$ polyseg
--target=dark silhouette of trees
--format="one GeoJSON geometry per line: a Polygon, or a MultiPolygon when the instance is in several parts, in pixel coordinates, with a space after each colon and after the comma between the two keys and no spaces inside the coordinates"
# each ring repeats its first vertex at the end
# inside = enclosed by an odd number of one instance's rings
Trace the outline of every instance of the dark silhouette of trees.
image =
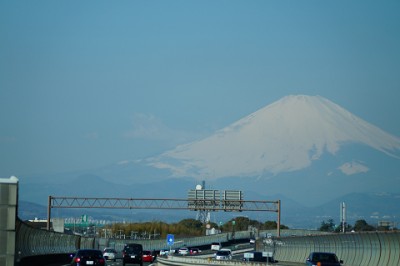
{"type": "Polygon", "coordinates": [[[333,219],[329,219],[327,222],[323,221],[321,223],[321,227],[320,225],[319,231],[328,232],[334,232],[335,230],[335,226],[334,221],[333,219]]]}
{"type": "MultiPolygon", "coordinates": [[[[226,223],[221,228],[223,232],[229,232],[234,230],[237,231],[243,231],[247,230],[251,227],[261,230],[272,230],[277,229],[277,222],[275,221],[267,221],[263,223],[259,221],[255,220],[252,220],[247,217],[237,217],[232,219],[226,223]]],[[[282,229],[288,229],[288,227],[284,225],[281,224],[280,227],[282,229]]]]}
{"type": "MultiPolygon", "coordinates": [[[[370,231],[375,231],[379,229],[367,223],[365,220],[361,219],[362,220],[357,220],[353,226],[346,224],[346,232],[349,232],[354,230],[355,232],[370,231]]],[[[323,221],[322,222],[320,227],[319,228],[320,231],[331,232],[342,232],[342,224],[338,225],[340,226],[335,227],[334,220],[330,218],[327,222],[323,221]]]]}
{"type": "Polygon", "coordinates": [[[360,220],[356,221],[353,229],[358,232],[359,231],[374,231],[377,229],[374,226],[370,225],[364,220],[360,220]]]}
{"type": "MultiPolygon", "coordinates": [[[[262,229],[265,230],[273,230],[277,228],[277,222],[275,221],[266,221],[263,226],[262,229]]],[[[289,227],[282,224],[280,225],[280,229],[289,229],[289,227]]]]}

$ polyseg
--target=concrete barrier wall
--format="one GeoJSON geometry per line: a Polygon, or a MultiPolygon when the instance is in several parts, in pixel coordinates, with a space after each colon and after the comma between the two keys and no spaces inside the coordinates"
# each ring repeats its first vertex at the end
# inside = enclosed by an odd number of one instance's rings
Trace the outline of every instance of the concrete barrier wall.
{"type": "Polygon", "coordinates": [[[379,232],[357,233],[336,234],[312,236],[286,237],[275,239],[273,242],[263,247],[270,250],[273,244],[275,259],[280,261],[301,262],[305,262],[306,258],[311,251],[324,251],[336,253],[340,259],[344,260],[344,265],[349,266],[357,266],[400,265],[400,232],[379,232]]]}
{"type": "Polygon", "coordinates": [[[0,265],[9,266],[13,266],[15,258],[15,248],[16,226],[17,209],[18,195],[18,180],[15,176],[8,179],[0,178],[0,265]]]}
{"type": "Polygon", "coordinates": [[[168,258],[158,258],[157,261],[157,265],[160,266],[189,266],[194,265],[199,266],[214,265],[237,266],[251,265],[254,266],[265,266],[266,264],[265,262],[261,263],[254,262],[232,261],[226,260],[204,259],[192,257],[184,257],[172,256],[168,256],[168,258]]]}

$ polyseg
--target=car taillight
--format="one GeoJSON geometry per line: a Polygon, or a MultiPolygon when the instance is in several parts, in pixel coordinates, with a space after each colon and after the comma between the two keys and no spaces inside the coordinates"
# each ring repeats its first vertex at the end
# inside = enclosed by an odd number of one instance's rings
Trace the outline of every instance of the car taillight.
{"type": "Polygon", "coordinates": [[[99,263],[103,263],[101,264],[105,263],[105,260],[102,258],[100,258],[99,261],[99,263]]]}
{"type": "Polygon", "coordinates": [[[78,257],[79,258],[75,258],[75,262],[80,262],[80,258],[78,257]]]}

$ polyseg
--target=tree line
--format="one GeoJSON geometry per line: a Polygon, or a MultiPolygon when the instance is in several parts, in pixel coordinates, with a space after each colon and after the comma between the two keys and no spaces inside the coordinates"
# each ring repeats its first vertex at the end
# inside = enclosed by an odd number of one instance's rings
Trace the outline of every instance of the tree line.
{"type": "MultiPolygon", "coordinates": [[[[397,230],[397,228],[391,228],[388,226],[374,226],[367,223],[364,219],[360,219],[355,222],[354,226],[351,225],[346,223],[345,225],[345,229],[344,231],[349,232],[353,231],[357,232],[368,231],[380,231],[397,230]]],[[[329,232],[343,232],[343,228],[343,224],[336,226],[333,219],[329,219],[329,220],[321,222],[321,226],[319,228],[320,231],[329,232]]]]}
{"type": "MultiPolygon", "coordinates": [[[[236,217],[221,225],[212,222],[205,224],[195,219],[184,219],[176,223],[169,224],[161,221],[156,221],[140,223],[115,223],[106,227],[111,231],[111,235],[118,237],[122,235],[134,239],[160,239],[165,238],[169,233],[179,237],[186,237],[203,236],[207,228],[214,228],[224,232],[243,231],[247,230],[251,227],[261,230],[272,230],[277,228],[277,223],[274,221],[268,221],[262,222],[250,219],[247,217],[236,217]]],[[[281,224],[280,229],[288,229],[288,227],[281,224]]]]}

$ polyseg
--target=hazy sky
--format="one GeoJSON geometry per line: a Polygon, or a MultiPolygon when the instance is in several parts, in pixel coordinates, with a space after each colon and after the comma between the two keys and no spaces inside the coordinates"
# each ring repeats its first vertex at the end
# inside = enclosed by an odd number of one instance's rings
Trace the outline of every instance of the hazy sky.
{"type": "Polygon", "coordinates": [[[400,1],[217,1],[128,1],[0,1],[0,177],[19,176],[94,168],[125,160],[153,156],[182,143],[203,137],[289,94],[321,95],[340,105],[356,115],[394,135],[400,136],[400,1]]]}

